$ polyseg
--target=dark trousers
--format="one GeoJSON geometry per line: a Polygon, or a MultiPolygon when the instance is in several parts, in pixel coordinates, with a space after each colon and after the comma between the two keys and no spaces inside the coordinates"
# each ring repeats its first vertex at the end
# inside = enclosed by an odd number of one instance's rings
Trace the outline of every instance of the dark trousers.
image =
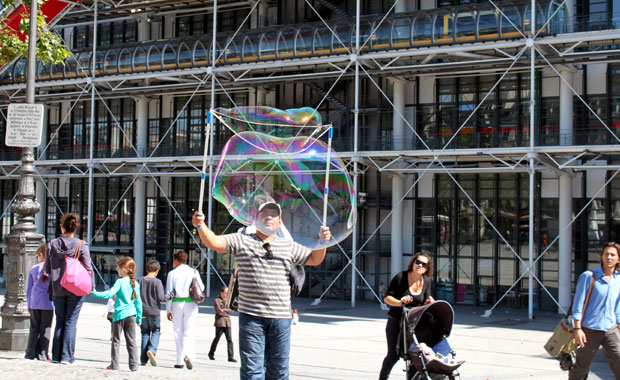
{"type": "Polygon", "coordinates": [[[575,363],[569,374],[569,380],[581,380],[587,378],[590,366],[601,344],[607,360],[616,380],[620,380],[620,333],[616,324],[609,331],[601,331],[583,328],[587,340],[585,346],[576,350],[575,363]]]}
{"type": "Polygon", "coordinates": [[[110,330],[112,334],[113,332],[113,312],[108,312],[107,315],[107,319],[108,319],[110,323],[111,328],[110,330]]]}
{"type": "Polygon", "coordinates": [[[136,323],[135,316],[130,316],[117,321],[113,322],[113,335],[111,351],[111,363],[110,367],[115,370],[119,369],[119,359],[120,341],[121,333],[124,333],[129,359],[129,366],[130,370],[135,371],[138,369],[138,347],[136,343],[136,323]]]}
{"type": "Polygon", "coordinates": [[[226,334],[225,335],[227,342],[228,355],[228,359],[234,359],[234,348],[232,338],[231,327],[216,327],[216,330],[214,339],[212,342],[211,347],[209,352],[209,356],[213,356],[222,334],[226,334]]]}
{"type": "Polygon", "coordinates": [[[400,319],[395,318],[391,316],[388,316],[388,320],[386,326],[385,333],[386,331],[387,345],[388,351],[386,357],[384,358],[382,366],[379,377],[379,380],[384,380],[388,379],[390,373],[393,367],[399,359],[396,348],[398,340],[400,336],[400,319]]]}
{"type": "Polygon", "coordinates": [[[78,318],[85,297],[71,295],[66,296],[53,296],[53,302],[55,310],[56,322],[52,347],[52,362],[66,362],[73,363],[75,360],[74,351],[75,353],[76,327],[78,318]]]}
{"type": "Polygon", "coordinates": [[[25,354],[25,359],[32,359],[36,358],[44,361],[49,359],[48,351],[51,334],[51,328],[54,310],[46,310],[30,309],[30,326],[28,342],[25,354]]]}

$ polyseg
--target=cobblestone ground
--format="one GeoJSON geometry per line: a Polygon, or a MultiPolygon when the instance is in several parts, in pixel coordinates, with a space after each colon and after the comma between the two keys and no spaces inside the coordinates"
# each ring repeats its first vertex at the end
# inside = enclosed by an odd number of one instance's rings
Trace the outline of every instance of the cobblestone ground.
{"type": "MultiPolygon", "coordinates": [[[[121,345],[121,371],[104,370],[110,360],[110,325],[104,316],[106,307],[90,298],[82,310],[78,324],[78,337],[76,345],[76,363],[72,365],[55,364],[23,359],[23,353],[0,351],[0,380],[45,379],[91,380],[110,379],[147,379],[160,380],[207,379],[228,380],[239,378],[239,363],[229,363],[226,359],[225,340],[221,339],[214,362],[208,359],[207,354],[214,333],[212,300],[207,300],[200,309],[197,333],[197,358],[194,371],[173,368],[175,353],[171,323],[162,318],[162,335],[157,356],[159,367],[143,366],[136,373],[129,372],[124,344],[121,345]]],[[[385,312],[380,310],[376,303],[360,303],[352,310],[347,301],[324,301],[318,306],[310,306],[309,299],[295,299],[296,306],[301,311],[301,321],[292,330],[291,379],[360,380],[376,380],[385,352],[385,312]]],[[[450,339],[459,359],[466,360],[460,371],[463,380],[523,380],[527,379],[544,380],[567,379],[567,373],[560,371],[557,362],[546,355],[543,346],[560,317],[553,313],[538,313],[535,321],[528,321],[522,311],[496,311],[491,319],[479,317],[485,311],[480,308],[456,307],[456,321],[450,339]]],[[[592,365],[589,380],[610,380],[614,378],[601,351],[592,365]]],[[[391,379],[405,379],[404,365],[401,360],[393,369],[391,379]]],[[[233,316],[233,334],[236,356],[238,351],[237,340],[237,317],[233,316]]],[[[5,301],[0,296],[0,305],[5,301]]]]}

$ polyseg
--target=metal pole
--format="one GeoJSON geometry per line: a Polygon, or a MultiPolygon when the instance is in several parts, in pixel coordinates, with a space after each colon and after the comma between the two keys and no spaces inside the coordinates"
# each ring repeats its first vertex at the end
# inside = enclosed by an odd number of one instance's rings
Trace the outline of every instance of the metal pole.
{"type": "MultiPolygon", "coordinates": [[[[213,8],[212,51],[212,61],[210,69],[211,79],[211,97],[210,112],[215,109],[215,73],[216,59],[217,13],[218,5],[216,0],[215,0],[213,8]]],[[[207,132],[210,136],[209,140],[211,141],[209,148],[209,160],[208,164],[209,168],[208,201],[208,213],[207,224],[210,230],[212,227],[213,203],[212,191],[213,174],[213,165],[211,161],[214,151],[213,130],[214,128],[210,124],[207,132]]],[[[207,248],[207,277],[206,296],[210,298],[211,260],[211,250],[207,248]]],[[[213,115],[209,115],[210,122],[212,122],[213,115]]]]}
{"type": "Polygon", "coordinates": [[[94,158],[95,119],[95,84],[94,80],[96,75],[97,26],[98,8],[98,0],[95,0],[93,5],[94,9],[93,30],[93,43],[92,50],[91,73],[91,99],[90,122],[90,137],[89,164],[88,162],[89,172],[88,221],[87,236],[87,242],[90,248],[92,244],[94,225],[93,207],[94,197],[94,176],[93,178],[94,164],[93,160],[94,158]]]}
{"type": "Polygon", "coordinates": [[[531,48],[530,67],[530,127],[529,131],[530,135],[529,174],[529,224],[528,228],[529,232],[529,250],[528,263],[529,267],[528,286],[528,318],[533,319],[533,274],[534,238],[534,210],[535,172],[534,168],[535,124],[535,53],[534,40],[536,23],[535,14],[536,7],[535,0],[531,0],[531,35],[527,42],[531,48]]]}
{"type": "Polygon", "coordinates": [[[328,144],[326,158],[326,173],[324,189],[323,213],[322,217],[323,227],[327,227],[327,221],[326,223],[327,215],[329,188],[330,164],[331,156],[331,150],[333,134],[333,126],[330,125],[328,135],[328,144]]]}
{"type": "MultiPolygon", "coordinates": [[[[358,194],[358,164],[357,160],[358,146],[359,109],[359,64],[357,60],[357,55],[359,54],[360,40],[360,15],[361,11],[360,4],[360,0],[356,0],[356,29],[355,42],[356,46],[355,53],[350,59],[355,60],[355,85],[354,90],[355,94],[354,107],[354,143],[353,184],[353,190],[356,198],[358,194]]],[[[356,299],[356,261],[357,239],[357,221],[355,221],[353,226],[352,239],[352,249],[351,262],[352,266],[351,279],[351,307],[355,307],[356,299]]]]}
{"type": "MultiPolygon", "coordinates": [[[[34,148],[25,146],[22,150],[18,197],[11,206],[12,211],[17,215],[17,223],[13,227],[13,232],[7,238],[9,264],[7,269],[5,302],[1,309],[2,329],[0,329],[0,350],[24,351],[27,345],[30,324],[28,306],[26,296],[27,274],[29,270],[35,263],[35,252],[40,244],[44,242],[44,236],[36,233],[35,216],[40,210],[40,205],[35,201],[34,168],[34,148]]],[[[31,1],[26,82],[26,104],[35,104],[36,45],[37,41],[37,1],[31,1]]]]}
{"type": "Polygon", "coordinates": [[[35,104],[35,85],[36,63],[36,52],[37,30],[37,21],[38,5],[36,1],[32,1],[30,11],[29,39],[28,44],[27,74],[26,83],[26,104],[35,104]]]}

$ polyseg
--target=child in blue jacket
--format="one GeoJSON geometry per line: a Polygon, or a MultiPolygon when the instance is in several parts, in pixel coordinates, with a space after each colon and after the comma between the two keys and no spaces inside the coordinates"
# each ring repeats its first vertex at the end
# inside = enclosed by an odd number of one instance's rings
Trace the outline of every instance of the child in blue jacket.
{"type": "Polygon", "coordinates": [[[142,304],[140,294],[140,285],[135,280],[136,264],[130,257],[121,257],[117,263],[117,271],[120,278],[116,281],[111,289],[102,292],[92,291],[91,295],[101,298],[110,298],[115,296],[115,300],[113,318],[113,335],[111,351],[111,364],[106,368],[112,370],[119,370],[119,353],[121,332],[124,332],[129,359],[129,367],[131,371],[137,371],[138,367],[138,346],[136,343],[136,324],[140,326],[142,318],[142,304]]]}

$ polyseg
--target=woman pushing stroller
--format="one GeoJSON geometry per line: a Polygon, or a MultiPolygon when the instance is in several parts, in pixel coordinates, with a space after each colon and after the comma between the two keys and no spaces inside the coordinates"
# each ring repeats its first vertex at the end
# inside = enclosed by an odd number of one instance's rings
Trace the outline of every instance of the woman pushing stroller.
{"type": "Polygon", "coordinates": [[[379,377],[379,380],[387,380],[395,363],[400,359],[397,350],[397,343],[399,339],[401,330],[402,305],[406,305],[409,308],[419,306],[433,302],[435,301],[431,295],[431,280],[433,272],[433,264],[430,255],[423,253],[416,253],[412,257],[406,270],[395,275],[391,280],[384,299],[384,302],[390,306],[386,328],[386,333],[388,352],[383,362],[379,377]]]}

